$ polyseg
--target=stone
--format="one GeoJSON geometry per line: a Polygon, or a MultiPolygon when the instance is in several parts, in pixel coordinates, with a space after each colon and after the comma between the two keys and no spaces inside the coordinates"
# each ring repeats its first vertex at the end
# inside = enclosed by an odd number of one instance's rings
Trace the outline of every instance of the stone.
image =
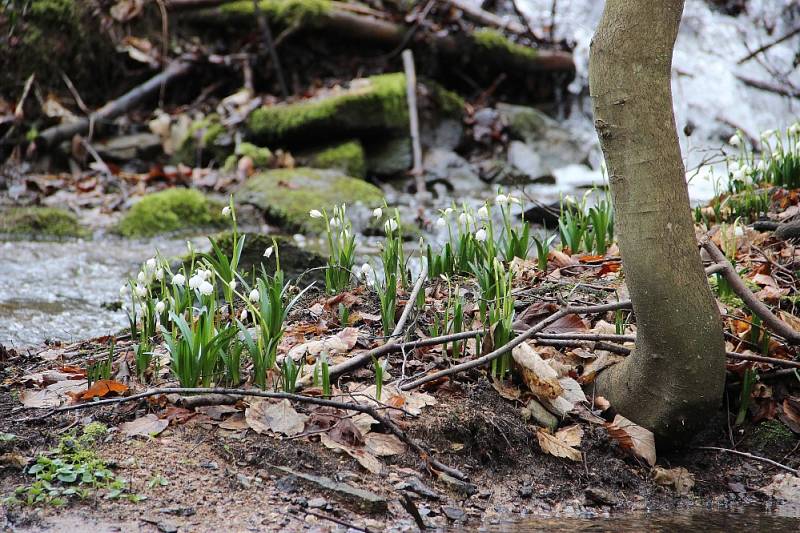
{"type": "Polygon", "coordinates": [[[134,159],[151,159],[157,156],[162,150],[162,142],[160,136],[150,133],[137,133],[115,137],[101,142],[92,144],[100,156],[105,160],[120,162],[128,161],[134,159]]]}
{"type": "Polygon", "coordinates": [[[518,494],[523,498],[531,498],[533,494],[533,487],[530,485],[524,485],[518,489],[518,494]]]}
{"type": "Polygon", "coordinates": [[[607,490],[595,487],[587,487],[584,492],[587,501],[587,505],[597,504],[602,505],[615,506],[619,504],[619,499],[607,490]]]}
{"type": "Polygon", "coordinates": [[[542,159],[530,146],[521,141],[514,140],[509,144],[507,154],[508,163],[517,170],[526,176],[533,182],[550,175],[550,170],[543,164],[542,159]]]}
{"type": "Polygon", "coordinates": [[[314,209],[331,211],[334,206],[344,203],[351,207],[358,204],[372,209],[382,203],[383,195],[379,188],[362,180],[348,176],[337,170],[321,170],[300,167],[293,169],[276,169],[257,174],[248,179],[235,196],[237,202],[251,204],[259,208],[269,220],[281,226],[286,230],[312,232],[324,229],[324,220],[310,218],[309,211],[314,209]]]}
{"type": "Polygon", "coordinates": [[[388,503],[385,498],[373,492],[325,477],[308,474],[296,471],[288,467],[274,466],[273,468],[294,477],[299,481],[318,489],[322,489],[331,495],[352,503],[364,510],[368,512],[382,513],[388,511],[388,503]]]}
{"type": "Polygon", "coordinates": [[[432,500],[436,500],[440,498],[437,493],[426,485],[416,476],[412,476],[403,481],[400,482],[395,485],[396,490],[403,490],[413,492],[421,496],[432,500]]]}
{"type": "Polygon", "coordinates": [[[559,422],[557,417],[551,413],[535,399],[531,399],[522,410],[523,419],[527,421],[531,419],[538,425],[547,428],[553,433],[558,426],[559,422]]]}
{"type": "Polygon", "coordinates": [[[423,162],[424,169],[432,176],[445,181],[450,184],[455,192],[474,192],[476,189],[484,186],[484,184],[469,162],[453,151],[436,148],[426,153],[423,162]]]}
{"type": "Polygon", "coordinates": [[[364,149],[360,141],[356,140],[350,140],[345,142],[327,146],[321,149],[309,152],[303,155],[298,155],[298,160],[310,167],[322,169],[337,169],[350,176],[363,179],[366,175],[366,166],[364,149]]]}
{"type": "Polygon", "coordinates": [[[466,513],[461,509],[456,507],[448,506],[442,506],[441,510],[444,515],[449,519],[455,521],[463,521],[466,517],[466,513]]]}
{"type": "Polygon", "coordinates": [[[81,227],[76,216],[70,212],[56,207],[12,207],[8,208],[0,208],[0,234],[7,238],[16,239],[57,240],[67,238],[87,237],[90,233],[85,228],[81,227]]]}
{"type": "Polygon", "coordinates": [[[309,508],[323,508],[327,505],[327,501],[325,498],[319,497],[309,499],[307,503],[309,508]]]}
{"type": "Polygon", "coordinates": [[[379,140],[367,144],[366,163],[368,173],[384,177],[399,175],[404,173],[411,169],[413,162],[411,139],[406,136],[379,140]]]}
{"type": "Polygon", "coordinates": [[[199,191],[191,189],[174,188],[146,195],[133,205],[129,211],[125,213],[115,229],[120,234],[126,237],[148,237],[163,233],[183,230],[213,227],[220,227],[226,222],[221,213],[222,205],[210,200],[199,191]]]}

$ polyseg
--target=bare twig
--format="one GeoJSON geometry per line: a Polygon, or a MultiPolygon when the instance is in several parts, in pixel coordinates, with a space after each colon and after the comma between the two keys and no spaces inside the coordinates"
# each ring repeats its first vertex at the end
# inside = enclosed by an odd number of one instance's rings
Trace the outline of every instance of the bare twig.
{"type": "Polygon", "coordinates": [[[767,363],[779,366],[795,368],[800,368],[800,362],[769,357],[752,354],[745,354],[734,352],[725,352],[728,358],[741,360],[767,363]]]}
{"type": "Polygon", "coordinates": [[[765,325],[791,344],[800,344],[800,334],[778,317],[762,302],[758,300],[735,271],[733,267],[725,256],[710,239],[704,238],[700,243],[714,262],[725,267],[720,273],[725,277],[731,288],[742,300],[752,312],[759,316],[765,325]]]}
{"type": "Polygon", "coordinates": [[[491,26],[517,34],[525,34],[529,31],[525,26],[508,17],[503,18],[463,0],[447,0],[452,6],[462,11],[466,17],[485,25],[491,26]]]}
{"type": "Polygon", "coordinates": [[[751,454],[751,453],[725,448],[709,446],[699,446],[694,449],[716,451],[734,454],[754,460],[766,463],[779,468],[796,475],[800,475],[800,470],[792,468],[788,466],[767,458],[751,454]]]}
{"type": "Polygon", "coordinates": [[[52,410],[39,417],[31,418],[26,420],[40,420],[57,413],[133,401],[159,395],[176,394],[219,394],[235,396],[248,396],[275,399],[282,399],[363,413],[367,414],[380,423],[393,434],[405,443],[433,467],[461,480],[466,480],[467,476],[458,470],[450,467],[432,459],[430,452],[408,435],[394,422],[390,418],[379,413],[379,407],[357,403],[347,402],[289,393],[235,388],[193,388],[171,387],[153,389],[140,393],[125,397],[106,399],[88,403],[60,407],[52,410]]]}
{"type": "Polygon", "coordinates": [[[258,0],[253,0],[254,11],[259,25],[264,35],[264,39],[272,62],[281,91],[283,99],[288,98],[289,94],[275,45],[273,41],[272,35],[267,16],[260,8],[258,0]]]}
{"type": "Polygon", "coordinates": [[[791,97],[795,98],[800,97],[800,89],[788,84],[788,86],[780,86],[764,81],[751,78],[738,74],[736,74],[736,78],[743,82],[744,84],[763,91],[770,92],[783,96],[791,97]]]}
{"type": "Polygon", "coordinates": [[[738,61],[738,64],[742,64],[768,49],[789,39],[800,33],[800,25],[798,27],[792,30],[788,33],[779,38],[768,43],[758,48],[744,57],[738,61]]]}
{"type": "Polygon", "coordinates": [[[418,199],[424,197],[426,192],[425,182],[422,171],[422,152],[421,148],[417,102],[417,86],[413,52],[407,49],[402,52],[402,57],[406,80],[406,91],[409,120],[409,126],[412,145],[412,149],[413,165],[410,173],[414,176],[417,190],[416,193],[418,199]]]}
{"type": "Polygon", "coordinates": [[[71,80],[62,69],[61,76],[63,81],[73,97],[77,106],[84,114],[89,115],[91,112],[84,102],[76,88],[71,80]]]}
{"type": "Polygon", "coordinates": [[[447,369],[424,376],[412,382],[401,385],[400,390],[409,390],[429,382],[487,364],[512,350],[526,340],[533,337],[549,325],[566,315],[573,313],[577,314],[600,313],[621,309],[631,308],[630,300],[592,306],[578,307],[567,306],[539,322],[506,344],[479,358],[456,365],[447,369]]]}

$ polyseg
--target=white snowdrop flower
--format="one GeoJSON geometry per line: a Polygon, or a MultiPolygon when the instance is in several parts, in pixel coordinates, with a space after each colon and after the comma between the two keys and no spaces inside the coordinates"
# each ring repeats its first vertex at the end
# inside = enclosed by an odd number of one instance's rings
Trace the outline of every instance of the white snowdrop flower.
{"type": "Polygon", "coordinates": [[[349,239],[351,236],[351,232],[346,228],[345,228],[342,233],[342,237],[345,241],[349,239]]]}
{"type": "Polygon", "coordinates": [[[741,141],[740,137],[736,133],[735,135],[731,136],[729,140],[728,139],[728,144],[734,147],[738,147],[740,145],[741,141]]]}
{"type": "Polygon", "coordinates": [[[159,268],[155,271],[154,275],[155,279],[159,281],[162,281],[164,277],[164,270],[163,268],[159,268]]]}
{"type": "Polygon", "coordinates": [[[482,219],[488,219],[489,217],[489,213],[488,209],[486,205],[483,205],[477,212],[478,216],[482,219]]]}
{"type": "Polygon", "coordinates": [[[264,257],[268,258],[272,255],[274,250],[274,246],[268,246],[270,247],[266,248],[263,254],[264,257]]]}
{"type": "Polygon", "coordinates": [[[367,263],[362,264],[362,265],[360,269],[361,277],[363,277],[366,279],[371,275],[373,271],[372,266],[367,263]]]}
{"type": "Polygon", "coordinates": [[[745,177],[745,170],[744,168],[740,168],[733,172],[732,175],[733,179],[742,181],[745,177]]]}
{"type": "Polygon", "coordinates": [[[236,284],[238,283],[234,280],[230,282],[229,286],[231,290],[235,290],[236,289],[238,284],[236,284]]]}
{"type": "Polygon", "coordinates": [[[166,306],[164,302],[165,301],[158,301],[155,306],[155,308],[156,312],[160,315],[161,314],[165,311],[166,306]]]}
{"type": "Polygon", "coordinates": [[[223,217],[229,217],[230,215],[231,210],[229,206],[225,206],[222,210],[221,213],[223,217]]]}
{"type": "Polygon", "coordinates": [[[795,146],[795,151],[800,153],[800,141],[798,141],[795,146]]]}
{"type": "Polygon", "coordinates": [[[449,207],[444,210],[444,215],[445,217],[449,217],[454,211],[455,210],[451,207],[449,207]]]}
{"type": "Polygon", "coordinates": [[[398,226],[397,222],[393,219],[388,219],[384,225],[385,232],[388,233],[397,230],[398,226]]]}
{"type": "Polygon", "coordinates": [[[789,128],[789,133],[795,135],[800,134],[800,123],[793,123],[789,128]]]}
{"type": "Polygon", "coordinates": [[[496,204],[497,204],[501,206],[507,204],[509,201],[509,197],[503,194],[498,194],[495,199],[496,204]]]}
{"type": "Polygon", "coordinates": [[[209,269],[201,269],[200,272],[204,280],[208,280],[212,278],[213,278],[213,274],[211,270],[209,269]]]}
{"type": "Polygon", "coordinates": [[[201,294],[207,296],[212,294],[214,290],[214,288],[212,284],[207,281],[203,281],[199,286],[199,290],[201,294]]]}
{"type": "Polygon", "coordinates": [[[145,283],[146,281],[146,276],[144,272],[142,271],[140,271],[137,275],[137,281],[140,283],[145,283]]]}
{"type": "Polygon", "coordinates": [[[480,242],[484,242],[485,241],[487,237],[487,232],[482,228],[475,233],[475,239],[480,242]]]}
{"type": "Polygon", "coordinates": [[[341,226],[340,221],[336,218],[334,217],[329,220],[329,224],[331,228],[337,228],[341,226]]]}
{"type": "Polygon", "coordinates": [[[157,264],[155,258],[151,258],[146,261],[146,265],[147,269],[152,270],[150,271],[155,270],[157,264]]]}
{"type": "Polygon", "coordinates": [[[129,289],[128,285],[124,285],[120,287],[119,293],[121,297],[124,297],[128,295],[129,293],[129,289]]]}
{"type": "Polygon", "coordinates": [[[458,219],[461,224],[467,225],[472,222],[472,216],[467,213],[461,213],[458,219]]]}
{"type": "Polygon", "coordinates": [[[323,217],[323,215],[319,210],[313,209],[309,212],[309,215],[311,218],[318,219],[323,217]]]}
{"type": "Polygon", "coordinates": [[[189,279],[189,288],[192,289],[198,289],[203,282],[205,281],[203,277],[198,273],[194,275],[189,279]]]}
{"type": "Polygon", "coordinates": [[[147,289],[145,286],[137,284],[135,288],[135,293],[139,298],[143,298],[147,296],[147,289]]]}
{"type": "Polygon", "coordinates": [[[770,129],[763,131],[760,135],[762,139],[767,139],[771,137],[776,134],[776,130],[772,129],[770,129]]]}
{"type": "Polygon", "coordinates": [[[172,283],[176,285],[184,285],[186,281],[186,279],[184,275],[180,274],[175,274],[172,279],[172,283]]]}
{"type": "Polygon", "coordinates": [[[447,224],[446,220],[442,217],[439,217],[436,222],[436,226],[440,228],[443,228],[447,226],[447,224]]]}
{"type": "Polygon", "coordinates": [[[256,289],[252,289],[249,294],[249,300],[254,303],[258,302],[260,298],[260,295],[258,290],[256,289]]]}
{"type": "Polygon", "coordinates": [[[513,204],[521,204],[521,202],[520,198],[513,196],[509,194],[507,197],[509,202],[513,204]]]}
{"type": "Polygon", "coordinates": [[[766,163],[763,159],[761,160],[760,160],[756,166],[756,169],[762,172],[765,170],[766,170],[766,163]]]}
{"type": "Polygon", "coordinates": [[[242,309],[241,313],[240,314],[240,319],[242,322],[246,320],[248,316],[248,312],[247,309],[242,309]]]}
{"type": "Polygon", "coordinates": [[[373,217],[377,219],[379,219],[381,218],[383,213],[382,208],[378,207],[373,210],[373,217]]]}
{"type": "Polygon", "coordinates": [[[744,229],[740,226],[737,225],[734,229],[734,234],[736,237],[740,237],[744,236],[744,229]]]}

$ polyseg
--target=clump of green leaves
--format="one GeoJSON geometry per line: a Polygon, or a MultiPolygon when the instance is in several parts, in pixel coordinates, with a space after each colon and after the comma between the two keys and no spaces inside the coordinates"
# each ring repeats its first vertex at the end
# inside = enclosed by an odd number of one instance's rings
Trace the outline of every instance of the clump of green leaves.
{"type": "Polygon", "coordinates": [[[139,501],[143,497],[130,492],[126,481],[116,476],[106,463],[93,450],[96,441],[107,432],[106,426],[98,423],[88,424],[79,437],[73,433],[62,438],[57,448],[48,451],[39,455],[34,463],[26,469],[26,473],[33,477],[33,481],[27,485],[17,487],[12,496],[5,499],[4,504],[45,505],[59,506],[74,498],[84,499],[101,491],[107,499],[125,498],[131,501],[139,501]]]}
{"type": "Polygon", "coordinates": [[[349,284],[355,259],[355,236],[352,230],[352,224],[346,214],[346,206],[343,204],[334,208],[333,216],[329,219],[325,208],[321,211],[311,210],[309,215],[313,218],[323,218],[325,222],[325,229],[328,242],[329,256],[325,272],[326,291],[330,294],[338,293],[345,289],[349,284]]]}

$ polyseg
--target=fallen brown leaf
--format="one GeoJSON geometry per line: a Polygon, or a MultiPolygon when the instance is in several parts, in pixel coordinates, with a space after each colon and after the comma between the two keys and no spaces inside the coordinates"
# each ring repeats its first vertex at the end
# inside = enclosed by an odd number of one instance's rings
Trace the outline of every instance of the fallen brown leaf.
{"type": "Polygon", "coordinates": [[[574,425],[558,430],[555,434],[551,434],[546,428],[537,428],[537,436],[539,444],[543,451],[557,457],[563,457],[578,462],[582,462],[582,454],[576,447],[580,446],[583,432],[579,425],[574,425]]]}
{"type": "Polygon", "coordinates": [[[245,417],[248,424],[253,430],[260,434],[282,434],[288,436],[293,436],[302,432],[308,416],[297,413],[289,400],[285,399],[275,403],[264,400],[254,402],[245,412],[245,417]]]}
{"type": "Polygon", "coordinates": [[[138,436],[155,436],[162,432],[169,424],[169,420],[159,419],[156,415],[151,413],[130,422],[122,423],[119,427],[120,431],[125,435],[129,437],[138,436]]]}
{"type": "Polygon", "coordinates": [[[616,415],[613,422],[604,424],[610,436],[618,442],[621,447],[630,453],[645,460],[652,467],[656,461],[656,453],[655,442],[653,433],[620,415],[616,415]]]}
{"type": "Polygon", "coordinates": [[[667,469],[657,466],[653,470],[653,478],[655,483],[659,485],[673,487],[678,495],[685,496],[690,493],[695,484],[694,475],[690,473],[685,467],[679,467],[667,469]]]}

